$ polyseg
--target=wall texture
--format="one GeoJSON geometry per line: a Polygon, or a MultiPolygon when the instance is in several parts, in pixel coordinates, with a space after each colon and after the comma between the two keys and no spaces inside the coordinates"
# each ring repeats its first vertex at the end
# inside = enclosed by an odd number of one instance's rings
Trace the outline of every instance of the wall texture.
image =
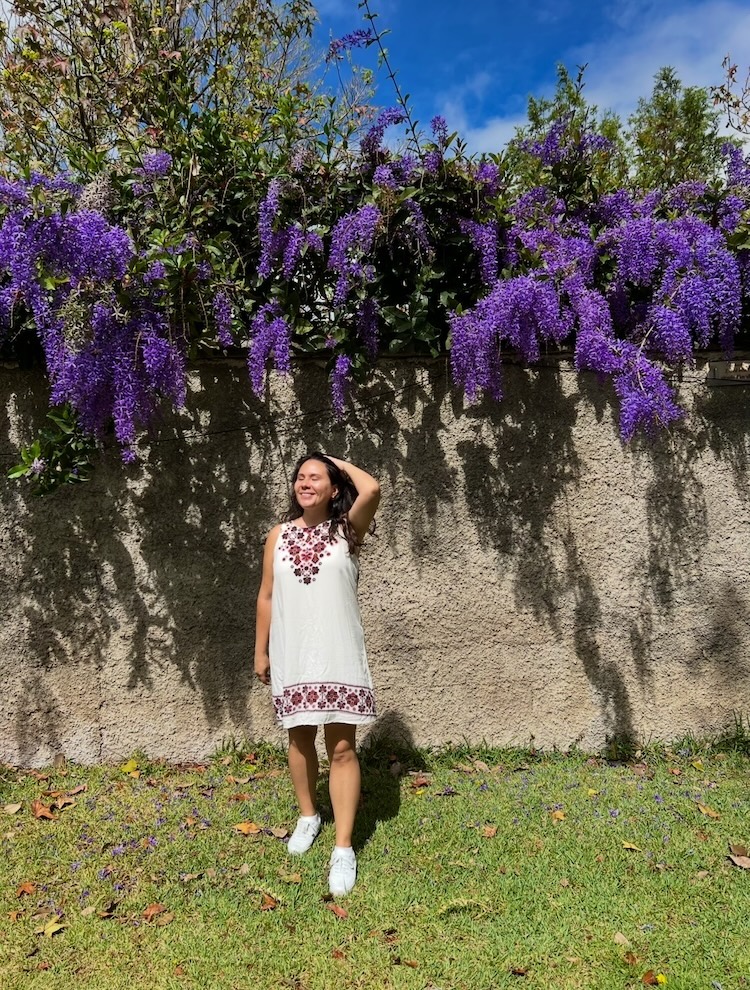
{"type": "MultiPolygon", "coordinates": [[[[0,587],[5,605],[0,638],[0,760],[27,765],[47,764],[58,751],[82,763],[123,758],[137,748],[175,760],[207,756],[229,737],[280,741],[267,689],[252,677],[254,607],[264,535],[286,505],[290,467],[303,450],[318,447],[352,459],[380,477],[384,493],[377,533],[363,553],[361,600],[382,725],[422,745],[464,741],[599,749],[608,737],[627,734],[643,740],[717,731],[750,708],[750,388],[707,385],[708,363],[686,376],[680,388],[690,416],[672,436],[620,445],[611,391],[557,360],[530,371],[508,365],[504,402],[467,407],[451,389],[446,361],[385,363],[342,426],[332,422],[323,367],[309,362],[298,368],[293,385],[275,381],[265,402],[254,400],[240,363],[206,363],[194,368],[186,413],[167,418],[136,466],[124,468],[109,450],[90,485],[42,499],[29,498],[18,484],[0,479],[0,587]]],[[[0,367],[0,466],[5,472],[44,414],[44,382],[38,374],[0,367]]]]}

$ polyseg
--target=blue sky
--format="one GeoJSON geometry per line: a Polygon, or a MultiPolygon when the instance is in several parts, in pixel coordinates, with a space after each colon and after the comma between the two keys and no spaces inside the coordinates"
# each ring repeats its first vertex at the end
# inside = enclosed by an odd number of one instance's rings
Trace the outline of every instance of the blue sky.
{"type": "MultiPolygon", "coordinates": [[[[499,150],[525,118],[527,98],[549,95],[554,91],[556,65],[562,62],[575,74],[576,66],[587,62],[586,93],[591,102],[627,117],[641,96],[649,96],[656,71],[663,65],[673,65],[684,84],[705,86],[722,82],[722,60],[729,52],[745,73],[750,65],[750,2],[743,0],[545,0],[533,3],[496,0],[373,0],[371,9],[379,14],[378,25],[391,31],[385,42],[402,89],[411,95],[412,108],[424,129],[436,113],[446,117],[450,130],[458,130],[473,152],[499,150]]],[[[317,0],[320,21],[319,36],[323,42],[365,26],[355,0],[317,0]]],[[[380,106],[394,105],[388,80],[382,75],[376,98],[380,106]]],[[[375,65],[373,48],[358,54],[362,64],[375,65]]]]}

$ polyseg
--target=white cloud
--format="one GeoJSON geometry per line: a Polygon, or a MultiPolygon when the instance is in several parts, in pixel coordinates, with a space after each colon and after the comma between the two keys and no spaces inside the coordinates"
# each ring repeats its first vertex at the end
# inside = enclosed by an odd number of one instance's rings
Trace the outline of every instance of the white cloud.
{"type": "MultiPolygon", "coordinates": [[[[573,72],[577,65],[588,63],[585,78],[587,99],[601,110],[610,109],[626,120],[634,110],[640,97],[648,97],[652,89],[654,76],[661,66],[671,65],[684,85],[710,86],[722,82],[721,61],[729,52],[742,69],[750,64],[750,8],[745,0],[708,0],[677,12],[664,13],[663,5],[653,0],[621,0],[606,10],[613,26],[611,36],[606,40],[561,51],[560,60],[573,72]]],[[[481,93],[476,90],[476,78],[444,95],[441,109],[451,129],[456,129],[466,141],[470,152],[500,151],[517,127],[526,122],[526,116],[514,106],[506,114],[500,113],[482,120],[470,109],[475,97],[492,88],[492,79],[483,79],[481,93]]],[[[552,87],[547,91],[534,93],[538,97],[551,95],[552,87]]]]}

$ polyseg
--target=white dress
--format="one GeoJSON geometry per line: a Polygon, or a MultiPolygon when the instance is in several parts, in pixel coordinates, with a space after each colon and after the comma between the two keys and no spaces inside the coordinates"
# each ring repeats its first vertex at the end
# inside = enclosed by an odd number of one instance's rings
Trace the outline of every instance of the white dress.
{"type": "Polygon", "coordinates": [[[329,537],[329,520],[313,527],[300,527],[292,523],[283,523],[274,551],[272,604],[269,649],[272,695],[277,716],[284,728],[338,722],[359,724],[374,721],[376,712],[370,672],[368,666],[361,618],[357,597],[359,565],[356,555],[350,555],[346,538],[338,531],[332,542],[329,537]]]}

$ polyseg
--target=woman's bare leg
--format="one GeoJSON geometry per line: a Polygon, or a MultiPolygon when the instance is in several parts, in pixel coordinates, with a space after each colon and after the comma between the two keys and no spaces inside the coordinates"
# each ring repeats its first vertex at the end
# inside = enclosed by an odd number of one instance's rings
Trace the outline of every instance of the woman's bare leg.
{"type": "Polygon", "coordinates": [[[356,726],[342,723],[327,723],[325,727],[325,741],[330,764],[329,791],[335,820],[336,836],[335,844],[339,847],[350,847],[352,842],[352,832],[360,795],[360,769],[355,747],[356,726]]]}
{"type": "Polygon", "coordinates": [[[288,730],[289,738],[288,763],[301,815],[306,817],[316,815],[316,792],[318,776],[318,759],[315,744],[317,726],[298,726],[288,730]]]}

